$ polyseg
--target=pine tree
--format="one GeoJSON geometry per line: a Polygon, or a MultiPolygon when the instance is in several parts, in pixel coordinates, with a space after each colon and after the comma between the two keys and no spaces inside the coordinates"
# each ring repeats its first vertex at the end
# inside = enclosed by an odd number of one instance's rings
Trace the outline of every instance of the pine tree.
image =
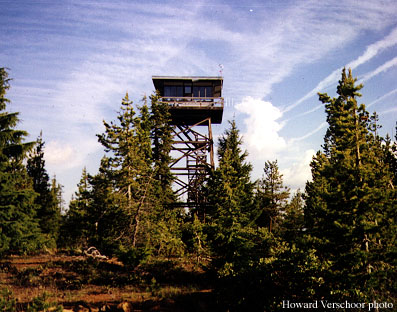
{"type": "Polygon", "coordinates": [[[290,242],[294,242],[295,240],[303,235],[304,223],[304,217],[303,212],[304,204],[303,195],[299,189],[294,195],[289,203],[285,206],[285,214],[283,217],[281,227],[281,235],[285,241],[290,242]]]}
{"type": "Polygon", "coordinates": [[[10,88],[8,73],[4,68],[0,68],[0,255],[5,253],[14,252],[27,252],[41,248],[44,243],[37,221],[35,219],[36,208],[34,202],[37,195],[32,188],[31,181],[22,162],[25,157],[27,152],[33,147],[34,142],[24,143],[23,139],[27,136],[27,132],[22,130],[16,130],[15,127],[19,122],[18,113],[9,113],[5,111],[7,103],[11,102],[6,97],[6,91],[10,88]]]}
{"type": "Polygon", "coordinates": [[[91,188],[87,171],[85,167],[84,167],[80,181],[78,185],[78,189],[69,204],[69,208],[62,222],[60,240],[58,244],[63,247],[80,248],[88,246],[88,241],[91,236],[89,232],[89,226],[90,218],[88,217],[89,211],[89,207],[92,202],[91,193],[91,188]]]}
{"type": "Polygon", "coordinates": [[[250,179],[250,175],[252,168],[251,164],[246,162],[247,152],[243,152],[241,148],[242,141],[238,130],[234,121],[232,121],[229,128],[219,140],[218,154],[219,160],[219,166],[212,174],[208,182],[208,197],[210,206],[208,210],[208,221],[211,229],[209,235],[214,253],[219,261],[218,266],[221,267],[237,261],[251,248],[250,239],[252,229],[248,226],[251,222],[253,203],[253,184],[250,179]]]}
{"type": "MultiPolygon", "coordinates": [[[[218,154],[219,166],[214,172],[208,183],[209,195],[209,201],[215,209],[214,213],[216,218],[221,214],[228,214],[225,210],[227,206],[230,206],[230,217],[234,216],[239,219],[238,223],[243,223],[247,221],[248,215],[252,212],[253,186],[250,175],[253,167],[246,160],[248,153],[241,150],[242,140],[234,120],[230,124],[230,128],[225,131],[224,135],[219,138],[218,147],[218,154]]],[[[211,219],[211,212],[209,216],[211,219]]]]}
{"type": "MultiPolygon", "coordinates": [[[[165,210],[166,206],[171,203],[174,198],[171,186],[172,176],[169,169],[171,141],[171,133],[172,129],[168,122],[167,116],[167,106],[163,103],[158,102],[158,97],[151,96],[151,110],[150,113],[146,98],[143,99],[143,105],[139,108],[139,115],[136,114],[132,103],[126,95],[122,102],[122,107],[118,117],[118,123],[104,123],[106,130],[104,134],[98,136],[99,140],[105,147],[109,155],[108,159],[109,165],[105,178],[113,182],[113,194],[109,193],[117,203],[117,214],[124,214],[119,219],[128,221],[119,223],[119,235],[117,239],[127,249],[131,247],[153,248],[159,250],[164,249],[159,245],[165,245],[154,241],[154,237],[165,238],[163,229],[171,229],[174,220],[165,210]]],[[[96,188],[92,184],[94,193],[96,188]]]]}
{"type": "Polygon", "coordinates": [[[392,141],[389,135],[386,136],[385,143],[386,144],[382,145],[384,149],[385,158],[385,162],[389,165],[390,169],[393,174],[393,179],[394,180],[390,181],[391,185],[396,186],[397,184],[397,122],[396,122],[394,143],[392,141]]]}
{"type": "Polygon", "coordinates": [[[61,185],[58,181],[56,177],[56,175],[55,174],[51,180],[51,192],[52,196],[55,200],[55,217],[54,219],[58,221],[54,221],[58,223],[59,223],[60,219],[60,215],[65,212],[65,202],[63,198],[63,185],[61,185]]]}
{"type": "Polygon", "coordinates": [[[173,179],[169,166],[172,159],[170,155],[172,144],[172,128],[170,124],[171,116],[168,110],[168,104],[164,102],[159,101],[159,96],[157,95],[150,96],[151,104],[151,112],[150,116],[151,126],[152,152],[154,164],[154,175],[156,183],[156,189],[155,191],[162,205],[168,205],[174,202],[175,200],[171,186],[173,179]]]}
{"type": "Polygon", "coordinates": [[[42,133],[41,133],[37,140],[35,147],[29,154],[27,162],[27,169],[28,175],[32,178],[34,191],[39,194],[35,201],[38,207],[36,218],[38,219],[42,233],[46,235],[50,241],[52,241],[54,245],[58,236],[60,221],[60,216],[61,212],[59,208],[57,195],[51,187],[50,183],[50,179],[45,168],[44,151],[44,142],[42,138],[42,133]]]}
{"type": "Polygon", "coordinates": [[[114,172],[111,159],[106,156],[102,158],[99,172],[93,176],[89,175],[88,180],[90,186],[89,201],[87,209],[86,221],[84,229],[88,234],[87,242],[91,245],[96,247],[107,255],[117,253],[121,246],[132,244],[132,215],[134,211],[130,209],[135,207],[135,202],[133,206],[128,204],[128,193],[121,192],[115,177],[120,178],[120,175],[114,172]]]}
{"type": "Polygon", "coordinates": [[[233,311],[256,311],[273,310],[277,292],[280,288],[279,284],[274,279],[278,277],[273,264],[276,259],[277,254],[286,249],[267,227],[258,227],[256,223],[258,212],[255,208],[254,195],[254,185],[251,181],[251,173],[252,167],[246,160],[248,153],[242,150],[242,139],[234,121],[232,121],[229,128],[219,140],[218,152],[219,162],[218,168],[211,174],[207,187],[209,202],[211,206],[208,210],[207,221],[204,230],[212,252],[212,266],[216,271],[218,278],[215,292],[221,303],[227,309],[233,311]]]}
{"type": "Polygon", "coordinates": [[[392,173],[389,166],[385,161],[382,139],[376,134],[375,116],[372,120],[363,105],[358,106],[357,101],[362,84],[357,86],[350,70],[347,75],[344,69],[337,90],[338,98],[331,98],[326,94],[319,94],[320,99],[325,105],[329,127],[324,140],[323,152],[318,152],[311,163],[313,181],[306,184],[306,203],[304,211],[307,231],[314,239],[318,257],[331,268],[323,275],[324,286],[318,295],[322,295],[328,298],[372,301],[382,299],[390,294],[390,286],[393,266],[389,259],[395,237],[395,215],[393,211],[396,204],[396,197],[394,186],[390,184],[392,173]]]}
{"type": "MultiPolygon", "coordinates": [[[[99,142],[105,146],[106,150],[110,155],[109,159],[110,171],[108,175],[114,182],[115,191],[120,199],[122,208],[129,221],[129,223],[123,231],[123,237],[129,237],[133,246],[137,245],[137,237],[139,229],[142,206],[142,198],[146,196],[146,189],[150,186],[149,181],[152,177],[150,163],[148,145],[150,142],[146,128],[147,124],[141,126],[141,119],[137,117],[132,102],[126,94],[121,104],[121,111],[118,116],[118,123],[104,123],[106,129],[104,134],[98,136],[99,142]]],[[[143,117],[147,119],[147,114],[143,117]]]]}
{"type": "Polygon", "coordinates": [[[265,175],[257,184],[256,203],[258,212],[258,216],[256,222],[259,226],[268,227],[270,232],[277,228],[280,218],[283,213],[289,197],[289,189],[283,185],[282,174],[279,173],[277,161],[267,161],[265,164],[264,171],[265,175]]]}

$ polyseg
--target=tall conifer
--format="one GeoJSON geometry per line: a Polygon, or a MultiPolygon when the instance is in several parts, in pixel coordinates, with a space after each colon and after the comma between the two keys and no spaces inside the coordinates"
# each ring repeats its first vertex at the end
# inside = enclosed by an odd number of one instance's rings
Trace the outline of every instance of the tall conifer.
{"type": "Polygon", "coordinates": [[[246,162],[247,152],[241,149],[242,141],[239,132],[234,121],[230,122],[230,128],[226,130],[224,135],[220,137],[218,151],[219,164],[217,169],[213,173],[208,182],[208,198],[210,206],[208,210],[208,221],[213,232],[209,234],[212,241],[212,248],[219,262],[217,265],[221,267],[234,262],[241,257],[245,252],[251,248],[250,235],[250,227],[253,205],[253,184],[250,179],[252,165],[246,162]]]}
{"type": "Polygon", "coordinates": [[[38,207],[36,218],[39,220],[41,231],[55,244],[56,240],[58,236],[61,211],[58,203],[57,192],[51,186],[49,176],[45,168],[44,151],[44,142],[42,138],[42,133],[41,133],[37,140],[34,149],[29,154],[27,162],[27,171],[33,182],[33,189],[38,193],[38,197],[34,200],[38,207]]]}
{"type": "Polygon", "coordinates": [[[172,159],[170,153],[172,145],[172,127],[170,124],[171,116],[168,110],[168,104],[159,100],[160,99],[158,95],[150,95],[151,105],[151,112],[150,116],[151,126],[152,152],[154,164],[154,175],[156,183],[156,192],[158,197],[163,204],[167,205],[175,201],[175,198],[171,186],[173,179],[169,166],[172,159]]]}
{"type": "Polygon", "coordinates": [[[91,190],[88,178],[88,174],[86,169],[84,166],[82,173],[81,178],[77,186],[79,188],[72,198],[69,204],[69,208],[66,214],[63,218],[61,229],[61,239],[59,243],[60,246],[77,247],[75,248],[87,247],[89,236],[90,238],[89,227],[90,221],[88,215],[89,206],[92,202],[91,194],[91,190]]]}
{"type": "Polygon", "coordinates": [[[283,185],[282,175],[279,171],[277,161],[267,161],[265,164],[264,171],[265,175],[257,184],[256,203],[258,212],[258,216],[255,222],[260,226],[268,228],[270,232],[277,228],[280,218],[283,213],[289,197],[289,189],[283,185]]]}
{"type": "Polygon", "coordinates": [[[381,138],[379,138],[364,105],[358,105],[357,98],[361,96],[358,92],[363,86],[357,86],[351,72],[343,70],[341,79],[337,88],[338,97],[332,98],[325,94],[319,94],[320,99],[325,105],[329,127],[324,140],[323,152],[318,152],[311,163],[313,180],[306,185],[306,197],[305,216],[307,231],[314,238],[317,254],[330,268],[323,276],[324,286],[320,294],[328,298],[363,300],[378,300],[391,293],[387,286],[391,280],[392,264],[389,256],[395,241],[395,216],[396,196],[394,186],[390,184],[392,173],[389,166],[385,161],[381,138]]]}
{"type": "Polygon", "coordinates": [[[130,240],[133,246],[137,246],[137,238],[139,233],[143,207],[143,203],[147,195],[147,189],[151,187],[150,181],[152,177],[150,142],[148,123],[147,107],[146,103],[141,109],[143,116],[136,116],[132,101],[129,100],[128,93],[121,102],[121,110],[117,118],[118,122],[104,123],[106,129],[104,134],[98,135],[99,142],[104,146],[109,155],[109,159],[110,171],[106,174],[113,179],[115,192],[128,221],[120,235],[125,239],[130,240]]]}
{"type": "Polygon", "coordinates": [[[36,208],[34,201],[37,195],[32,187],[30,179],[22,162],[25,157],[27,152],[33,147],[34,143],[24,143],[23,140],[27,136],[27,132],[22,130],[16,130],[15,127],[19,122],[18,113],[10,113],[6,112],[6,105],[10,102],[6,97],[6,91],[10,88],[8,74],[4,68],[0,68],[0,254],[11,252],[28,252],[40,248],[44,242],[37,222],[35,218],[36,208]]]}

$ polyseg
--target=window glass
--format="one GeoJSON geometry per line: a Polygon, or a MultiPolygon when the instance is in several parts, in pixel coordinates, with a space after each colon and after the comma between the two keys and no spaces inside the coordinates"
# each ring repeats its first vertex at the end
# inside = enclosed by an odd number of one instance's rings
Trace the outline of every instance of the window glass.
{"type": "Polygon", "coordinates": [[[183,95],[183,86],[164,86],[164,96],[167,97],[182,97],[183,95]]]}
{"type": "Polygon", "coordinates": [[[196,97],[212,97],[212,87],[210,86],[204,86],[196,87],[197,86],[193,87],[193,96],[196,97]]]}
{"type": "Polygon", "coordinates": [[[191,86],[185,86],[185,94],[191,94],[192,93],[191,86]]]}
{"type": "Polygon", "coordinates": [[[199,87],[195,86],[193,88],[193,96],[195,97],[199,97],[199,87]]]}
{"type": "Polygon", "coordinates": [[[172,96],[171,93],[171,88],[173,87],[169,86],[165,86],[164,89],[164,96],[167,97],[172,96]]]}
{"type": "Polygon", "coordinates": [[[183,86],[177,86],[175,87],[176,91],[176,96],[179,97],[183,97],[183,86]]]}
{"type": "Polygon", "coordinates": [[[212,97],[212,87],[208,86],[210,87],[205,87],[205,96],[208,97],[212,97]]]}

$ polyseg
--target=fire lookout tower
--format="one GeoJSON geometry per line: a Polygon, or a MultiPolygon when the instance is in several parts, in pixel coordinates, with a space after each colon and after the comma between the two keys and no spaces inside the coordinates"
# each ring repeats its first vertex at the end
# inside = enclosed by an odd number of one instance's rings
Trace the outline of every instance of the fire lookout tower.
{"type": "Polygon", "coordinates": [[[171,171],[176,178],[174,182],[176,187],[175,192],[179,199],[182,206],[192,208],[199,209],[207,202],[202,193],[203,182],[207,179],[210,169],[214,168],[214,155],[212,131],[212,124],[220,124],[222,120],[224,102],[222,96],[223,77],[184,76],[180,77],[168,76],[152,76],[154,86],[160,97],[160,101],[168,104],[173,128],[173,141],[171,152],[173,159],[170,165],[171,171]]]}

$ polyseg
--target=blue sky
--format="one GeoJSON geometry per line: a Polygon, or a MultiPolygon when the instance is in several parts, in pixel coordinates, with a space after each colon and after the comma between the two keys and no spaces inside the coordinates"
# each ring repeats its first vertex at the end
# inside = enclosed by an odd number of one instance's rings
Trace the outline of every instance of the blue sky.
{"type": "Polygon", "coordinates": [[[19,128],[29,131],[31,140],[35,140],[42,129],[46,147],[46,169],[64,185],[64,197],[67,202],[75,190],[84,166],[91,173],[95,173],[104,153],[95,135],[103,132],[102,120],[114,120],[123,97],[127,91],[136,104],[143,96],[153,93],[151,75],[194,75],[217,76],[220,69],[219,64],[223,65],[225,107],[223,124],[214,127],[215,136],[221,134],[228,125],[227,121],[234,118],[244,137],[244,145],[254,166],[253,178],[260,178],[266,160],[278,160],[286,184],[293,189],[303,188],[306,180],[310,178],[310,161],[313,154],[320,149],[326,128],[324,109],[317,96],[316,92],[326,92],[333,97],[343,66],[352,67],[354,75],[364,84],[361,102],[366,104],[370,112],[376,111],[380,116],[381,134],[393,134],[397,115],[397,2],[365,0],[326,1],[111,1],[22,1],[0,0],[0,67],[8,67],[13,81],[8,97],[13,101],[8,110],[21,112],[19,128]]]}

